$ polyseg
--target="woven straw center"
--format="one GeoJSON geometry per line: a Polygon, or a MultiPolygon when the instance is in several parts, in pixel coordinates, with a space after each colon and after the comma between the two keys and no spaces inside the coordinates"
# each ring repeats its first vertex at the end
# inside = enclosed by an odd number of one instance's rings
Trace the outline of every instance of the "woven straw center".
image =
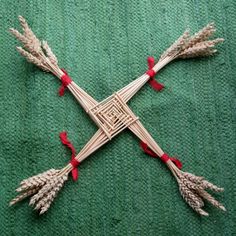
{"type": "Polygon", "coordinates": [[[103,129],[109,139],[110,139],[127,127],[137,119],[133,114],[129,108],[117,94],[115,94],[101,102],[91,109],[90,112],[92,117],[95,121],[99,127],[103,129]]]}

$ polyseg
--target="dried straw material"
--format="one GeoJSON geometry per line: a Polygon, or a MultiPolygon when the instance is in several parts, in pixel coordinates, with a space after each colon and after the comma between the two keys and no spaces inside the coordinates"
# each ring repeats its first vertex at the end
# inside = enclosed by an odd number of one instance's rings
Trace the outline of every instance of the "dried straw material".
{"type": "MultiPolygon", "coordinates": [[[[137,137],[148,145],[150,149],[160,157],[165,153],[155,141],[139,120],[129,108],[127,103],[151,77],[146,73],[123,88],[99,103],[72,81],[68,86],[68,88],[77,100],[97,125],[99,129],[79,153],[75,158],[80,163],[88,157],[88,156],[121,132],[121,131],[128,127],[137,137]]],[[[30,200],[30,205],[34,205],[35,209],[39,210],[41,214],[47,211],[57,194],[64,184],[73,168],[70,163],[61,170],[50,170],[22,181],[17,191],[21,194],[10,202],[11,205],[21,200],[26,197],[33,195],[30,200]]],[[[223,41],[223,39],[208,40],[211,35],[216,31],[213,22],[191,37],[188,30],[162,54],[158,62],[152,69],[157,72],[170,62],[177,58],[186,58],[202,56],[208,56],[213,54],[217,51],[213,49],[216,44],[223,41]]],[[[203,210],[204,200],[225,211],[225,207],[215,200],[205,189],[209,189],[218,192],[223,191],[223,189],[216,186],[207,181],[204,178],[179,170],[171,160],[167,160],[166,164],[178,182],[180,192],[185,200],[197,213],[207,216],[209,214],[203,210]]],[[[23,44],[24,48],[17,47],[17,50],[30,62],[44,70],[52,73],[60,79],[64,73],[58,66],[58,60],[46,42],[38,40],[28,25],[24,18],[20,16],[19,18],[23,31],[23,35],[14,29],[10,29],[11,33],[23,44]]]]}
{"type": "Polygon", "coordinates": [[[207,216],[209,214],[202,209],[204,205],[204,200],[209,202],[214,206],[221,209],[221,210],[226,211],[225,207],[212,197],[209,193],[205,191],[205,189],[209,189],[216,192],[222,192],[224,189],[216,186],[206,180],[202,177],[196,176],[192,174],[184,172],[180,170],[172,163],[168,163],[168,165],[170,169],[176,178],[179,185],[179,189],[182,196],[187,203],[197,212],[202,215],[207,216]]]}
{"type": "Polygon", "coordinates": [[[19,194],[19,195],[10,202],[10,206],[26,198],[27,197],[32,196],[29,203],[31,206],[35,205],[35,209],[40,210],[40,214],[42,214],[47,211],[57,194],[64,184],[64,183],[68,178],[68,172],[65,172],[57,170],[52,169],[50,170],[45,172],[29,178],[24,180],[20,183],[20,187],[15,190],[20,193],[19,194]]]}

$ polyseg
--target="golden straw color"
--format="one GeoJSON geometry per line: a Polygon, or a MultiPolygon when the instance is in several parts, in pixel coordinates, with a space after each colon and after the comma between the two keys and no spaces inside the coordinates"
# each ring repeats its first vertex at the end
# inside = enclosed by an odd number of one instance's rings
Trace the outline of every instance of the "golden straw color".
{"type": "MultiPolygon", "coordinates": [[[[92,153],[109,141],[123,130],[127,128],[133,132],[137,137],[148,145],[150,149],[160,157],[165,153],[155,141],[144,127],[140,121],[130,109],[127,103],[151,77],[146,74],[144,74],[123,88],[101,102],[98,102],[89,95],[74,82],[69,83],[68,88],[88,114],[94,121],[97,125],[99,129],[79,153],[75,157],[77,161],[82,162],[92,153]]],[[[37,210],[42,214],[47,211],[59,191],[67,179],[69,174],[73,168],[70,163],[63,168],[59,170],[52,169],[41,174],[34,176],[22,181],[16,191],[20,194],[10,202],[10,206],[31,195],[30,205],[34,205],[37,210]]],[[[209,40],[215,31],[215,25],[212,22],[191,37],[188,30],[162,54],[158,62],[152,69],[157,72],[173,60],[179,58],[188,58],[213,55],[217,50],[213,48],[216,44],[223,41],[221,38],[209,40]]],[[[176,179],[183,199],[198,213],[208,217],[208,213],[202,209],[204,205],[204,200],[209,201],[212,205],[225,211],[225,207],[212,197],[209,193],[204,190],[208,189],[217,192],[223,191],[223,189],[216,186],[203,178],[180,170],[175,165],[170,159],[166,163],[171,172],[176,179]]],[[[9,30],[23,45],[23,47],[17,47],[17,51],[29,61],[45,71],[50,72],[60,79],[65,73],[59,68],[57,59],[48,45],[45,41],[40,41],[34,34],[23,17],[19,15],[19,20],[23,30],[23,35],[13,28],[9,30]]]]}

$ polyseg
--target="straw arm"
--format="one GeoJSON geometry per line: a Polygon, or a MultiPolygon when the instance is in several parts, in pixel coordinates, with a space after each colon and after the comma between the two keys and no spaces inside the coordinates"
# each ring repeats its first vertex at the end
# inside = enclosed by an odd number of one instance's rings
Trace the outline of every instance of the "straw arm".
{"type": "MultiPolygon", "coordinates": [[[[146,74],[144,74],[135,80],[128,84],[128,85],[121,89],[117,92],[119,95],[124,101],[124,102],[128,102],[146,83],[150,78],[150,76],[145,73],[146,74]]],[[[161,70],[164,66],[171,62],[174,58],[175,57],[172,57],[168,56],[158,62],[153,68],[153,69],[155,72],[156,73],[161,70]]]]}
{"type": "Polygon", "coordinates": [[[80,162],[81,162],[87,158],[90,155],[102,146],[109,141],[109,139],[101,128],[98,129],[98,130],[93,136],[87,143],[84,147],[77,155],[75,158],[80,162]]]}
{"type": "Polygon", "coordinates": [[[156,153],[159,157],[163,155],[164,153],[163,151],[155,141],[142,124],[138,119],[137,121],[132,124],[128,127],[140,140],[147,144],[152,151],[156,153]]]}
{"type": "Polygon", "coordinates": [[[72,83],[68,85],[68,88],[72,94],[80,104],[87,113],[90,109],[98,104],[99,103],[86,92],[73,81],[72,83]]]}

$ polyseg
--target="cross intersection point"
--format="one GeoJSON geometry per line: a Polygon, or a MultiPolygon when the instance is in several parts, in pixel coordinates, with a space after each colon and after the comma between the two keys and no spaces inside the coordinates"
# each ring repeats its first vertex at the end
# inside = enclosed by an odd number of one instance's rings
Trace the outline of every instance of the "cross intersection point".
{"type": "Polygon", "coordinates": [[[136,117],[128,106],[118,94],[119,93],[114,93],[114,94],[105,99],[90,109],[89,112],[90,116],[98,126],[102,129],[109,139],[110,140],[131,124],[137,120],[138,120],[138,117],[136,117]]]}

